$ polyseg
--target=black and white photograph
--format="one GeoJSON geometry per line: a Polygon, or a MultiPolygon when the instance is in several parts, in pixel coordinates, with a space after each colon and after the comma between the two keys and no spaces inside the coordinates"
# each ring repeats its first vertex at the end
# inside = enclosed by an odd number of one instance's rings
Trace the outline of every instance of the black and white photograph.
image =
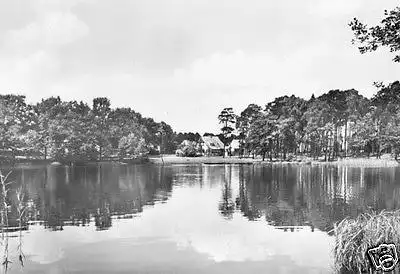
{"type": "Polygon", "coordinates": [[[400,1],[393,0],[114,0],[0,0],[0,274],[59,274],[303,274],[400,273],[400,1]]]}

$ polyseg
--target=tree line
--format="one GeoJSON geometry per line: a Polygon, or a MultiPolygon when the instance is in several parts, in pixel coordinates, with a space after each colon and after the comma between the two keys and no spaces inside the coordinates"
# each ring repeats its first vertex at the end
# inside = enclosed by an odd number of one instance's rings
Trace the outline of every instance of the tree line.
{"type": "Polygon", "coordinates": [[[363,96],[356,90],[332,90],[318,97],[313,96],[308,100],[293,96],[281,96],[266,104],[264,108],[252,103],[238,115],[234,114],[232,108],[225,108],[219,116],[219,120],[223,124],[222,133],[227,136],[233,135],[235,128],[237,137],[240,141],[242,154],[260,155],[271,160],[274,158],[287,159],[289,155],[306,155],[316,159],[322,156],[326,161],[340,157],[366,155],[375,155],[378,159],[383,152],[392,153],[396,159],[400,151],[400,82],[396,81],[388,85],[377,84],[378,92],[370,99],[363,96]]]}
{"type": "Polygon", "coordinates": [[[111,157],[124,158],[142,157],[149,154],[168,153],[174,153],[177,143],[188,137],[194,137],[187,133],[176,133],[172,130],[171,126],[164,122],[156,122],[151,118],[144,117],[130,108],[112,108],[109,98],[100,97],[93,99],[92,107],[83,102],[71,101],[62,101],[59,96],[42,99],[39,103],[31,104],[26,103],[25,96],[9,94],[0,96],[0,155],[8,151],[15,155],[33,156],[43,159],[52,159],[60,161],[72,161],[103,160],[111,157]]]}

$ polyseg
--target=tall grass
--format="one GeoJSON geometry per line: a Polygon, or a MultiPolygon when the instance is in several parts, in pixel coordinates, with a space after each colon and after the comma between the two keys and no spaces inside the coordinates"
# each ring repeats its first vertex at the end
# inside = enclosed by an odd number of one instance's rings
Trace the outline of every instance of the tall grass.
{"type": "Polygon", "coordinates": [[[9,223],[8,212],[10,205],[9,207],[7,196],[8,198],[8,186],[12,183],[8,182],[8,178],[11,173],[10,171],[7,175],[4,176],[0,171],[0,177],[1,205],[1,228],[3,249],[3,253],[2,264],[4,268],[4,271],[7,272],[9,265],[11,262],[9,258],[9,240],[8,229],[9,223]]]}
{"type": "MultiPolygon", "coordinates": [[[[1,235],[1,241],[3,248],[3,253],[2,264],[4,273],[8,273],[7,272],[12,261],[10,260],[9,245],[9,215],[8,213],[11,207],[9,203],[10,197],[10,185],[13,183],[8,179],[11,171],[4,176],[0,169],[0,195],[1,235]]],[[[24,216],[25,210],[23,185],[17,191],[17,208],[19,225],[18,250],[18,256],[21,266],[24,266],[25,257],[22,250],[22,227],[24,216]]]]}
{"type": "Polygon", "coordinates": [[[19,226],[19,235],[18,240],[19,238],[18,247],[18,258],[21,265],[22,266],[24,266],[25,254],[24,256],[23,249],[22,233],[23,227],[24,219],[26,207],[24,202],[25,194],[24,190],[24,186],[21,186],[17,191],[17,200],[18,202],[17,207],[19,226]]]}
{"type": "MultiPolygon", "coordinates": [[[[377,246],[382,243],[392,243],[396,245],[397,253],[400,256],[400,211],[387,212],[383,211],[380,213],[370,214],[366,213],[361,215],[355,219],[345,219],[335,226],[334,231],[335,237],[334,254],[336,273],[375,273],[367,255],[367,250],[377,246]]],[[[399,273],[398,265],[395,273],[399,273]]]]}

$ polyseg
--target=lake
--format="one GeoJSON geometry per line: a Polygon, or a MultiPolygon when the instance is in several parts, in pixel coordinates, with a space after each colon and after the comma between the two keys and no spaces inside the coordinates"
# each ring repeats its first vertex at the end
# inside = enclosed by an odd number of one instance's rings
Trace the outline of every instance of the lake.
{"type": "MultiPolygon", "coordinates": [[[[24,268],[19,267],[18,256],[19,231],[10,233],[10,257],[12,261],[10,273],[162,273],[333,273],[332,249],[334,240],[331,231],[334,223],[348,216],[354,217],[363,212],[400,208],[400,168],[355,168],[324,165],[320,166],[302,165],[140,165],[94,164],[85,166],[68,167],[64,166],[21,166],[15,169],[10,177],[14,190],[23,185],[28,228],[22,232],[22,250],[26,259],[24,268]]],[[[10,224],[16,221],[15,197],[11,197],[10,224]]]]}

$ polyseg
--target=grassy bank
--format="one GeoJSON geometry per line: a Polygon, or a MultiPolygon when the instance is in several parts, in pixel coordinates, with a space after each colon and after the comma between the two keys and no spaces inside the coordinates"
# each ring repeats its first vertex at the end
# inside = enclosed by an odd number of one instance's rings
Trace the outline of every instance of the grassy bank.
{"type": "Polygon", "coordinates": [[[311,158],[305,157],[299,157],[295,160],[287,161],[275,160],[271,162],[267,159],[263,162],[261,158],[240,158],[236,156],[232,157],[180,157],[173,155],[165,155],[162,157],[157,156],[155,157],[151,157],[148,159],[150,163],[155,164],[272,164],[300,164],[321,165],[326,164],[342,166],[367,167],[394,167],[400,165],[397,161],[390,159],[361,158],[349,158],[341,160],[326,162],[322,160],[315,160],[311,158]]]}
{"type": "Polygon", "coordinates": [[[308,158],[304,157],[291,161],[282,161],[274,158],[272,162],[267,159],[263,162],[261,157],[257,157],[254,159],[250,157],[248,158],[241,158],[237,156],[228,157],[216,156],[206,157],[208,156],[198,157],[181,157],[173,155],[165,155],[162,157],[158,156],[154,157],[149,157],[149,162],[153,164],[215,164],[260,164],[258,165],[267,164],[310,164],[313,162],[308,158]]]}
{"type": "MultiPolygon", "coordinates": [[[[318,165],[333,165],[355,167],[394,167],[399,166],[398,162],[387,157],[382,159],[370,158],[352,158],[340,159],[335,161],[325,162],[322,158],[317,160],[303,156],[299,156],[289,161],[283,161],[280,159],[273,159],[272,163],[268,158],[263,161],[261,157],[251,158],[239,158],[238,156],[226,157],[224,158],[220,156],[206,157],[180,157],[173,155],[165,155],[161,156],[152,156],[134,159],[124,159],[114,160],[110,159],[99,161],[77,161],[73,163],[73,165],[80,165],[104,163],[109,163],[109,162],[125,164],[143,164],[147,163],[154,164],[254,164],[258,165],[281,164],[295,164],[318,165]]],[[[49,164],[60,165],[72,165],[73,162],[63,162],[59,163],[51,159],[44,160],[40,159],[20,159],[11,163],[0,163],[0,166],[19,165],[45,165],[49,164]]]]}
{"type": "Polygon", "coordinates": [[[173,155],[166,155],[162,157],[149,157],[149,162],[155,164],[212,164],[234,164],[238,163],[247,164],[251,164],[261,162],[261,160],[257,159],[248,158],[230,157],[222,158],[224,157],[180,157],[173,155]]]}
{"type": "MultiPolygon", "coordinates": [[[[397,250],[397,254],[400,254],[400,211],[382,212],[378,214],[362,214],[356,219],[346,219],[336,225],[334,231],[335,237],[334,256],[336,269],[338,273],[372,273],[373,268],[367,254],[368,249],[376,247],[383,243],[389,244],[394,243],[397,250]]],[[[397,274],[399,269],[397,265],[397,274]]]]}
{"type": "Polygon", "coordinates": [[[73,165],[77,166],[82,165],[108,163],[133,164],[144,164],[149,162],[148,157],[140,157],[142,158],[124,159],[115,159],[93,160],[82,160],[72,161],[62,160],[58,161],[54,159],[17,159],[10,161],[6,161],[0,162],[0,167],[18,166],[31,165],[52,165],[56,166],[61,165],[73,165]]]}
{"type": "Polygon", "coordinates": [[[349,158],[341,160],[334,162],[338,165],[348,166],[363,167],[395,167],[399,165],[399,163],[395,160],[388,157],[384,157],[380,159],[372,158],[349,158]]]}

